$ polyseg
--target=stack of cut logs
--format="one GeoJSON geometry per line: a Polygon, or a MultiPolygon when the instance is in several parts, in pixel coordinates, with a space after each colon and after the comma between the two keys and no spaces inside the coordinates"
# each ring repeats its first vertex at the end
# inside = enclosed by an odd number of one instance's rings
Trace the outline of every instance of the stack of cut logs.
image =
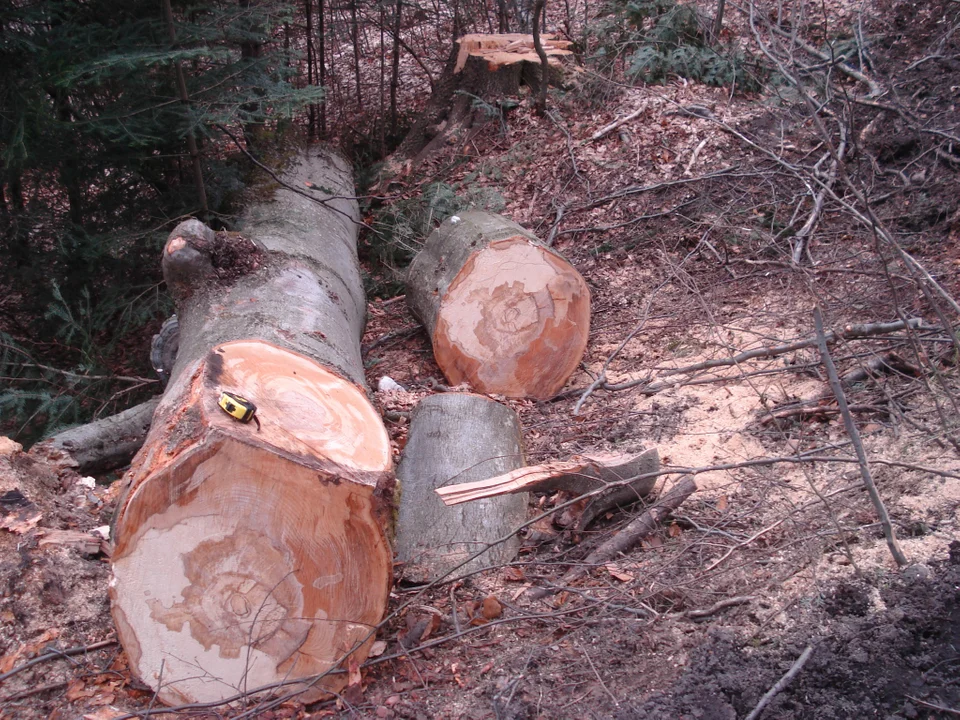
{"type": "MultiPolygon", "coordinates": [[[[133,671],[168,704],[214,701],[249,692],[301,691],[308,700],[345,685],[347,665],[366,660],[388,603],[395,553],[405,580],[423,583],[510,562],[518,549],[517,531],[528,518],[527,491],[563,490],[583,498],[577,530],[612,506],[629,503],[650,492],[660,464],[655,449],[633,456],[578,457],[526,468],[519,420],[513,410],[489,396],[548,399],[559,392],[581,361],[589,335],[590,293],[582,277],[568,262],[526,230],[499,215],[473,211],[449,218],[429,237],[408,271],[407,304],[429,333],[438,365],[457,391],[429,395],[414,411],[404,456],[395,473],[386,429],[365,385],[360,343],[366,308],[357,256],[358,210],[348,163],[334,153],[313,150],[291,163],[272,198],[248,208],[239,233],[216,233],[194,219],[176,226],[163,249],[163,274],[177,304],[179,344],[163,398],[119,418],[55,438],[36,449],[88,467],[119,462],[104,455],[121,440],[142,447],[131,464],[115,517],[111,601],[117,630],[133,671]]],[[[482,40],[470,35],[461,52],[498,62],[517,45],[486,53],[482,40]]]]}

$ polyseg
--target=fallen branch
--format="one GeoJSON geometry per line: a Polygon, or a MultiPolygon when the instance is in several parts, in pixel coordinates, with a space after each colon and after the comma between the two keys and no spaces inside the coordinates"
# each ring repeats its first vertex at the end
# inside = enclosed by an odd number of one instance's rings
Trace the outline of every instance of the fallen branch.
{"type": "MultiPolygon", "coordinates": [[[[698,372],[721,367],[736,366],[744,362],[755,359],[769,359],[785,354],[817,345],[817,337],[813,336],[788,343],[751,349],[730,357],[713,359],[678,368],[670,368],[662,371],[659,377],[667,377],[698,372]]],[[[857,339],[891,333],[909,328],[927,331],[942,330],[937,326],[931,326],[924,324],[921,318],[914,318],[904,321],[853,325],[849,325],[839,332],[831,331],[825,334],[825,339],[828,344],[843,340],[857,339]]],[[[652,395],[678,384],[680,380],[664,381],[653,381],[650,377],[620,383],[611,384],[603,382],[590,390],[598,388],[609,391],[617,391],[642,386],[642,394],[652,395]]]]}
{"type": "Polygon", "coordinates": [[[827,194],[836,181],[839,166],[843,161],[846,154],[847,145],[846,126],[840,121],[840,143],[832,162],[828,175],[825,181],[825,187],[821,188],[814,198],[814,206],[804,225],[796,233],[793,240],[792,262],[796,265],[800,265],[804,253],[808,251],[807,241],[812,235],[820,219],[827,194]]]}
{"type": "Polygon", "coordinates": [[[581,531],[603,512],[617,506],[636,502],[651,491],[656,481],[655,473],[660,469],[658,451],[654,448],[638,455],[630,456],[613,455],[589,457],[576,456],[569,461],[557,461],[517,469],[488,479],[439,488],[435,491],[447,506],[513,493],[562,490],[587,502],[575,526],[576,531],[581,531]]]}
{"type": "Polygon", "coordinates": [[[36,665],[50,660],[61,659],[91,652],[118,644],[116,639],[110,639],[88,645],[75,647],[64,650],[50,650],[0,675],[0,683],[19,673],[36,665]]]}
{"type": "Polygon", "coordinates": [[[30,456],[39,457],[57,465],[70,467],[82,474],[100,474],[128,465],[133,457],[143,444],[150,426],[154,412],[159,402],[157,397],[112,416],[63,431],[35,445],[30,451],[30,456]]]}
{"type": "Polygon", "coordinates": [[[638,117],[647,110],[647,104],[645,101],[638,109],[628,115],[613,122],[605,126],[596,132],[590,137],[589,141],[593,142],[601,139],[617,128],[638,117]]]}
{"type": "MultiPolygon", "coordinates": [[[[698,489],[692,477],[685,477],[669,491],[661,497],[657,503],[631,522],[615,536],[603,543],[584,560],[582,565],[576,566],[564,575],[560,584],[568,585],[586,573],[588,567],[603,564],[619,555],[627,552],[656,531],[665,517],[674,511],[691,495],[698,489]]],[[[554,594],[557,590],[550,588],[539,588],[531,593],[532,599],[539,599],[554,594]]]]}
{"type": "Polygon", "coordinates": [[[809,659],[813,650],[813,646],[807,646],[795,663],[791,667],[761,699],[757,705],[744,720],[756,720],[773,698],[789,685],[792,680],[800,671],[809,659]]]}
{"type": "Polygon", "coordinates": [[[729,175],[736,167],[729,167],[707,174],[693,177],[661,182],[644,186],[630,186],[576,208],[578,211],[592,209],[621,198],[664,188],[708,180],[729,175]]]}
{"type": "Polygon", "coordinates": [[[697,610],[689,610],[680,614],[683,617],[694,620],[707,618],[712,616],[720,611],[729,607],[737,606],[747,604],[756,599],[756,596],[738,596],[719,601],[706,608],[697,610]]]}
{"type": "Polygon", "coordinates": [[[837,371],[829,352],[823,327],[823,320],[819,307],[814,309],[814,318],[819,350],[828,375],[829,383],[838,403],[845,427],[853,445],[858,460],[862,478],[884,531],[888,547],[898,566],[903,567],[909,563],[898,543],[888,514],[873,479],[867,462],[866,455],[859,433],[848,406],[837,371]]]}

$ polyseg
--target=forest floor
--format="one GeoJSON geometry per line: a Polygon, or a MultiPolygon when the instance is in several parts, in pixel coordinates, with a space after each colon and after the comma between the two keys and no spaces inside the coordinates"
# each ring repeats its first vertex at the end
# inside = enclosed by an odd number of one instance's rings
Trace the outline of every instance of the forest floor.
{"type": "MultiPolygon", "coordinates": [[[[533,497],[522,551],[515,563],[426,589],[405,585],[401,567],[378,651],[345,695],[321,704],[180,709],[180,717],[347,718],[745,718],[798,659],[804,663],[760,715],[767,718],[942,718],[960,716],[960,411],[955,353],[934,286],[916,283],[907,251],[954,297],[960,296],[960,169],[955,161],[960,75],[957,4],[876,0],[869,21],[873,75],[888,91],[881,100],[835,100],[853,131],[835,199],[828,198],[797,264],[791,261],[799,230],[814,210],[814,164],[837,135],[821,131],[801,103],[678,81],[665,86],[628,89],[582,73],[577,87],[551,96],[549,115],[539,117],[525,103],[390,188],[410,199],[435,182],[505,198],[503,213],[554,243],[589,282],[593,305],[590,343],[580,369],[560,396],[549,402],[507,401],[521,416],[531,463],[604,450],[627,452],[657,446],[664,469],[656,495],[692,474],[699,489],[638,551],[597,568],[543,600],[531,599],[529,589],[558,581],[604,539],[624,527],[642,508],[610,513],[580,536],[569,531],[569,515],[548,511],[568,499],[557,495],[533,497]],[[830,344],[870,467],[908,564],[900,569],[890,553],[815,343],[813,308],[820,307],[828,330],[921,317],[925,326],[830,344]],[[856,218],[856,190],[865,195],[896,247],[856,218]],[[637,110],[636,118],[594,141],[598,129],[637,110]],[[812,341],[784,352],[737,354],[803,340],[812,341]],[[634,382],[622,390],[589,387],[604,373],[608,384],[634,382]],[[492,595],[497,612],[480,611],[492,595]]],[[[110,522],[112,491],[71,476],[45,474],[9,444],[0,448],[1,477],[26,482],[26,499],[0,484],[0,622],[0,718],[114,718],[161,714],[113,644],[107,601],[108,562],[87,531],[110,522]],[[38,561],[24,546],[27,537],[45,548],[38,561]]],[[[386,374],[407,390],[375,393],[399,455],[405,442],[408,411],[442,381],[428,342],[399,298],[372,300],[363,348],[371,388],[386,374]]],[[[852,95],[857,85],[843,77],[836,82],[852,95]]],[[[376,255],[376,237],[368,236],[366,253],[376,255]]]]}

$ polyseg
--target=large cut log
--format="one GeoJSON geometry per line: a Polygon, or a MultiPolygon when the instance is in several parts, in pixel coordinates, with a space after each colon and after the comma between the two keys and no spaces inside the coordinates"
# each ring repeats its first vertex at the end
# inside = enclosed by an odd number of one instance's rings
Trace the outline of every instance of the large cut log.
{"type": "MultiPolygon", "coordinates": [[[[180,327],[179,348],[169,384],[155,414],[151,430],[128,475],[129,486],[117,509],[111,590],[112,612],[132,670],[168,703],[211,701],[280,681],[288,682],[333,669],[348,656],[361,662],[368,654],[374,628],[384,613],[392,577],[392,557],[388,539],[395,483],[386,428],[365,395],[359,341],[366,313],[356,252],[358,210],[355,200],[318,197],[323,205],[285,186],[246,212],[241,233],[215,233],[197,221],[182,222],[172,233],[163,251],[163,274],[176,301],[180,327]],[[256,405],[253,422],[241,422],[243,400],[256,405]],[[224,392],[236,407],[230,415],[218,404],[224,392]]],[[[354,193],[349,165],[336,155],[315,151],[298,159],[281,175],[288,187],[304,188],[308,182],[348,199],[354,193]]],[[[314,684],[303,682],[308,698],[343,684],[343,675],[327,675],[314,684]]]]}
{"type": "Polygon", "coordinates": [[[583,498],[574,529],[581,532],[597,517],[611,508],[636,502],[650,493],[657,481],[660,469],[659,454],[655,447],[636,455],[600,454],[589,456],[575,456],[566,461],[554,461],[534,466],[522,467],[486,479],[459,483],[437,489],[437,493],[447,506],[516,493],[563,491],[574,498],[583,498]]]}
{"type": "Polygon", "coordinates": [[[153,414],[159,402],[159,398],[154,398],[114,415],[83,425],[67,429],[33,446],[30,451],[30,455],[84,474],[102,474],[128,465],[143,443],[151,424],[153,414]]]}
{"type": "Polygon", "coordinates": [[[408,439],[397,473],[403,495],[398,514],[396,549],[404,579],[416,583],[426,583],[444,577],[458,577],[486,567],[495,567],[511,561],[520,546],[515,532],[526,521],[528,496],[524,493],[484,500],[456,507],[446,507],[435,493],[436,488],[456,480],[482,480],[520,467],[524,464],[520,425],[515,411],[483,396],[461,393],[444,393],[424,398],[413,412],[408,439]]]}
{"type": "Polygon", "coordinates": [[[588,341],[590,314],[590,294],[586,283],[573,266],[516,223],[493,213],[472,211],[447,219],[431,234],[409,268],[407,278],[407,302],[413,314],[421,321],[429,333],[438,365],[452,385],[468,382],[478,392],[548,400],[558,392],[579,364],[588,341]]]}

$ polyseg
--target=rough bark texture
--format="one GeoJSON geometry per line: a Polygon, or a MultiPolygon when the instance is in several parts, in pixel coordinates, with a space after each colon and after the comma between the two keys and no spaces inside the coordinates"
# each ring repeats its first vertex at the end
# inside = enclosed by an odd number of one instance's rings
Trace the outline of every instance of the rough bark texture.
{"type": "Polygon", "coordinates": [[[550,398],[560,390],[580,362],[589,334],[590,305],[589,290],[581,275],[563,258],[540,242],[535,236],[504,217],[486,212],[472,211],[447,219],[429,238],[411,265],[407,277],[407,302],[414,315],[426,326],[438,365],[453,385],[468,381],[475,390],[513,397],[550,398]]]}
{"type": "Polygon", "coordinates": [[[561,490],[574,497],[594,493],[584,500],[574,529],[581,532],[597,517],[611,508],[636,502],[651,492],[656,482],[660,466],[658,450],[654,448],[632,456],[615,455],[575,456],[567,461],[558,461],[517,469],[488,479],[438,488],[437,493],[447,506],[508,494],[531,491],[546,492],[561,490]]]}
{"type": "MultiPolygon", "coordinates": [[[[366,311],[356,252],[358,209],[353,200],[328,200],[322,205],[285,187],[247,212],[241,233],[214,233],[197,221],[182,222],[170,236],[163,253],[163,273],[176,300],[180,327],[179,350],[169,386],[157,409],[149,435],[127,478],[129,487],[118,503],[111,589],[112,612],[132,670],[168,704],[214,700],[273,683],[326,672],[349,655],[362,662],[373,640],[371,631],[384,612],[391,581],[392,559],[387,537],[394,487],[388,438],[379,416],[364,394],[359,342],[366,311]],[[257,404],[256,422],[239,422],[217,405],[221,390],[238,394],[257,404]]],[[[342,196],[353,196],[350,169],[339,156],[315,151],[297,160],[282,176],[293,189],[312,184],[342,196]]],[[[327,676],[308,689],[307,698],[343,685],[343,676],[327,676]]]]}
{"type": "Polygon", "coordinates": [[[476,394],[444,393],[425,398],[414,411],[407,444],[397,472],[403,495],[398,517],[396,549],[404,580],[425,583],[445,576],[456,577],[487,567],[510,562],[520,546],[515,534],[501,544],[490,545],[519,528],[526,519],[528,497],[525,493],[484,500],[456,507],[446,507],[434,490],[453,481],[482,480],[524,465],[520,423],[516,414],[504,405],[476,394]],[[462,563],[489,546],[489,550],[466,564],[462,563]]]}
{"type": "Polygon", "coordinates": [[[31,449],[30,454],[56,464],[72,468],[83,474],[102,474],[128,465],[146,438],[159,398],[155,398],[110,417],[63,431],[37,444],[31,449]]]}

